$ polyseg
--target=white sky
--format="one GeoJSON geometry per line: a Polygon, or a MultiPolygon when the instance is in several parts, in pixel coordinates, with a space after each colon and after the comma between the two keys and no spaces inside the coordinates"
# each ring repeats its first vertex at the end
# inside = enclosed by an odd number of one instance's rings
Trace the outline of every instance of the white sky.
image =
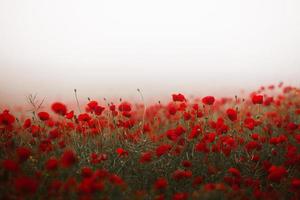
{"type": "Polygon", "coordinates": [[[118,97],[133,98],[137,97],[136,88],[142,88],[146,99],[158,99],[169,95],[174,92],[199,95],[208,94],[233,94],[242,89],[254,89],[263,84],[277,83],[281,81],[299,86],[300,64],[300,0],[198,0],[194,1],[156,0],[147,1],[141,0],[94,0],[0,0],[0,97],[7,102],[16,101],[25,102],[25,96],[31,93],[36,93],[51,100],[56,98],[64,100],[73,99],[73,89],[77,88],[82,98],[118,97]]]}

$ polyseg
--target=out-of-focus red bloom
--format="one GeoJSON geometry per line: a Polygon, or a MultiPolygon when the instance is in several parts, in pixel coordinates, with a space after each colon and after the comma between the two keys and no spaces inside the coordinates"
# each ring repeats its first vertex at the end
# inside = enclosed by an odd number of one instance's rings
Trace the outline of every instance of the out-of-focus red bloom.
{"type": "Polygon", "coordinates": [[[154,186],[155,190],[162,190],[166,189],[168,185],[168,181],[164,178],[160,177],[162,178],[159,178],[155,181],[154,186]]]}
{"type": "Polygon", "coordinates": [[[78,120],[83,122],[87,122],[91,120],[91,116],[90,118],[89,114],[85,113],[81,113],[83,114],[79,114],[78,119],[78,120]]]}
{"type": "Polygon", "coordinates": [[[54,102],[51,107],[51,108],[55,113],[63,116],[67,113],[67,109],[66,105],[60,102],[54,102]]]}
{"type": "Polygon", "coordinates": [[[263,102],[263,96],[261,95],[254,94],[252,97],[252,103],[255,104],[262,104],[263,102]]]}
{"type": "Polygon", "coordinates": [[[286,175],[287,175],[287,172],[284,166],[276,166],[274,165],[270,167],[268,171],[269,175],[268,174],[268,179],[273,182],[280,182],[282,178],[286,175]]]}
{"type": "Polygon", "coordinates": [[[292,178],[290,185],[291,190],[294,191],[298,191],[299,193],[300,189],[300,179],[298,178],[292,178]]]}
{"type": "Polygon", "coordinates": [[[64,151],[64,152],[61,157],[60,162],[62,166],[62,167],[66,168],[70,167],[76,163],[77,159],[76,154],[71,150],[68,150],[64,151]]]}
{"type": "Polygon", "coordinates": [[[239,170],[235,168],[232,167],[228,169],[228,172],[232,174],[232,175],[236,177],[240,177],[241,175],[239,170]]]}
{"type": "Polygon", "coordinates": [[[258,140],[259,138],[259,134],[255,133],[254,132],[251,136],[252,139],[254,140],[258,140]]]}
{"type": "Polygon", "coordinates": [[[125,117],[130,118],[131,117],[131,113],[126,111],[122,112],[122,115],[125,117]]]}
{"type": "Polygon", "coordinates": [[[202,103],[204,103],[206,105],[213,105],[215,101],[215,98],[212,96],[207,96],[203,98],[202,99],[202,103]]]}
{"type": "Polygon", "coordinates": [[[18,163],[12,160],[8,159],[4,160],[3,159],[2,164],[3,168],[8,171],[13,172],[17,172],[19,170],[19,166],[18,163]]]}
{"type": "Polygon", "coordinates": [[[171,103],[170,103],[167,108],[168,108],[168,111],[170,115],[175,115],[177,111],[177,109],[175,105],[171,103]]]}
{"type": "Polygon", "coordinates": [[[256,124],[255,120],[249,117],[245,119],[244,122],[244,126],[250,130],[253,130],[256,125],[256,124]]]}
{"type": "Polygon", "coordinates": [[[105,109],[105,107],[100,106],[96,106],[94,110],[95,114],[99,116],[99,115],[103,114],[102,113],[105,109]]]}
{"type": "Polygon", "coordinates": [[[197,137],[198,137],[202,130],[201,126],[199,125],[195,125],[192,129],[190,134],[188,135],[188,139],[191,140],[197,137]]]}
{"type": "Polygon", "coordinates": [[[93,174],[93,170],[89,167],[82,167],[81,171],[81,175],[83,178],[87,178],[92,177],[93,174]]]}
{"type": "Polygon", "coordinates": [[[193,181],[192,184],[192,185],[194,188],[200,185],[203,181],[203,177],[201,176],[196,176],[193,181]]]}
{"type": "Polygon", "coordinates": [[[261,148],[261,144],[256,141],[249,141],[245,146],[246,150],[249,152],[253,151],[254,150],[260,150],[261,148]]]}
{"type": "Polygon", "coordinates": [[[121,186],[125,184],[124,180],[119,176],[115,174],[111,174],[109,178],[109,181],[113,184],[119,186],[121,186]]]}
{"type": "Polygon", "coordinates": [[[192,115],[188,112],[184,112],[184,119],[187,121],[191,119],[192,117],[192,115]]]}
{"type": "Polygon", "coordinates": [[[280,135],[277,137],[271,137],[270,140],[270,144],[277,145],[281,143],[283,143],[287,141],[287,137],[284,135],[280,135]]]}
{"type": "Polygon", "coordinates": [[[97,191],[102,191],[104,188],[104,184],[102,182],[93,180],[92,178],[84,178],[79,184],[77,187],[78,192],[81,194],[87,195],[88,196],[97,191]]]}
{"type": "Polygon", "coordinates": [[[49,119],[50,117],[49,113],[43,111],[38,113],[38,118],[39,116],[40,120],[45,121],[49,119]]]}
{"type": "Polygon", "coordinates": [[[171,140],[173,141],[177,141],[180,137],[185,131],[185,129],[181,126],[179,126],[174,129],[169,129],[166,133],[167,137],[171,140]]]}
{"type": "Polygon", "coordinates": [[[197,143],[195,147],[195,151],[199,152],[208,153],[209,153],[210,150],[209,149],[206,142],[201,142],[197,143]]]}
{"type": "Polygon", "coordinates": [[[8,110],[4,110],[0,115],[0,125],[8,126],[12,125],[15,121],[15,117],[14,116],[10,114],[8,110]]]}
{"type": "Polygon", "coordinates": [[[149,124],[144,124],[143,128],[143,132],[150,132],[151,130],[151,128],[149,124]]]}
{"type": "Polygon", "coordinates": [[[204,139],[206,141],[210,143],[214,142],[216,135],[216,133],[213,132],[205,134],[204,139]]]}
{"type": "Polygon", "coordinates": [[[172,200],[187,200],[188,198],[188,193],[182,192],[177,192],[179,193],[175,193],[172,198],[172,200]]]}
{"type": "Polygon", "coordinates": [[[55,179],[53,180],[52,180],[48,188],[47,187],[49,195],[59,194],[59,192],[62,186],[62,181],[55,179]]]}
{"type": "Polygon", "coordinates": [[[67,113],[66,113],[65,117],[68,119],[72,119],[74,116],[74,111],[73,110],[71,111],[67,113]]]}
{"type": "Polygon", "coordinates": [[[288,93],[293,90],[293,87],[289,86],[287,86],[283,88],[283,93],[288,93]]]}
{"type": "Polygon", "coordinates": [[[52,171],[57,169],[58,167],[58,160],[55,158],[51,158],[47,160],[45,164],[45,169],[49,171],[52,171]]]}
{"type": "Polygon", "coordinates": [[[116,107],[112,102],[109,106],[110,111],[112,111],[112,112],[116,110],[116,107]]]}
{"type": "Polygon", "coordinates": [[[171,150],[172,146],[168,144],[162,144],[156,148],[156,153],[157,157],[159,157],[167,153],[171,150]]]}
{"type": "Polygon", "coordinates": [[[183,102],[187,100],[186,99],[185,96],[180,93],[178,94],[172,94],[172,97],[173,101],[183,102]]]}
{"type": "Polygon", "coordinates": [[[34,195],[38,188],[38,181],[33,178],[27,177],[28,176],[24,176],[22,177],[16,178],[14,182],[14,185],[17,192],[22,194],[25,195],[34,195]]]}
{"type": "Polygon", "coordinates": [[[122,148],[117,148],[116,151],[119,157],[120,156],[128,156],[128,151],[127,151],[122,148]]]}
{"type": "Polygon", "coordinates": [[[94,101],[90,101],[87,105],[89,109],[93,110],[98,106],[98,102],[93,100],[94,101]]]}
{"type": "Polygon", "coordinates": [[[43,141],[42,139],[39,145],[39,150],[42,152],[49,152],[53,150],[53,148],[52,143],[50,139],[44,139],[43,141]]]}
{"type": "Polygon", "coordinates": [[[105,107],[100,106],[97,101],[91,101],[87,104],[88,108],[87,106],[87,112],[93,112],[97,115],[101,115],[102,113],[105,109],[105,107]]]}
{"type": "Polygon", "coordinates": [[[228,108],[226,112],[228,117],[231,121],[236,121],[237,119],[237,114],[236,110],[235,110],[231,108],[229,108],[229,110],[228,108]]]}
{"type": "Polygon", "coordinates": [[[31,152],[29,148],[25,147],[19,147],[17,150],[17,152],[18,158],[20,162],[23,162],[27,160],[31,154],[31,152]]]}
{"type": "Polygon", "coordinates": [[[118,107],[119,111],[124,112],[124,111],[129,112],[131,111],[131,104],[125,101],[121,103],[118,107]]]}
{"type": "Polygon", "coordinates": [[[49,132],[49,137],[50,139],[54,139],[59,138],[61,134],[58,128],[56,128],[52,130],[49,132]]]}
{"type": "Polygon", "coordinates": [[[175,170],[172,175],[173,179],[177,181],[188,178],[192,177],[192,171],[188,170],[175,170]]]}
{"type": "Polygon", "coordinates": [[[150,152],[145,152],[141,154],[140,158],[139,162],[140,160],[140,163],[146,163],[151,161],[152,159],[152,153],[150,152]]]}
{"type": "Polygon", "coordinates": [[[25,120],[23,124],[23,128],[26,129],[30,127],[31,125],[31,118],[30,120],[29,118],[25,120]]]}
{"type": "Polygon", "coordinates": [[[298,127],[298,125],[292,122],[289,122],[287,126],[287,130],[289,131],[293,131],[297,129],[298,127]]]}
{"type": "Polygon", "coordinates": [[[33,137],[36,137],[41,129],[40,126],[36,125],[32,125],[30,128],[30,131],[33,137]]]}
{"type": "Polygon", "coordinates": [[[192,162],[188,160],[183,160],[182,162],[182,166],[187,168],[192,167],[192,162]]]}
{"type": "Polygon", "coordinates": [[[294,137],[296,140],[299,145],[300,143],[300,134],[295,134],[294,137]]]}
{"type": "Polygon", "coordinates": [[[274,101],[273,97],[267,97],[263,103],[264,106],[269,106],[273,101],[274,103],[274,101]]]}

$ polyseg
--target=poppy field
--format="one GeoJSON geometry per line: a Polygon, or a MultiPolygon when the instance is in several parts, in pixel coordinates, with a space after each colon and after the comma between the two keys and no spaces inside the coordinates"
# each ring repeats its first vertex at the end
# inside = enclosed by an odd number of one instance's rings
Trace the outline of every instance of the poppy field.
{"type": "Polygon", "coordinates": [[[300,199],[300,88],[280,84],[259,87],[259,89],[243,97],[238,96],[219,98],[212,96],[206,96],[189,98],[181,93],[170,94],[169,102],[154,102],[150,104],[122,100],[114,102],[98,99],[81,99],[83,106],[73,107],[62,102],[53,102],[46,106],[36,103],[31,98],[32,111],[20,114],[15,111],[6,109],[0,110],[0,199],[128,199],[182,200],[187,199],[273,199],[300,199]]]}

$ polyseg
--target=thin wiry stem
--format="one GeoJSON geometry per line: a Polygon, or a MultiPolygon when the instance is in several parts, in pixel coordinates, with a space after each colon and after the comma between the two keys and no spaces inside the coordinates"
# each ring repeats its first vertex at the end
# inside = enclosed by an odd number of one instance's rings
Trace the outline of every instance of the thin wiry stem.
{"type": "Polygon", "coordinates": [[[143,95],[140,89],[138,88],[137,90],[141,97],[143,104],[143,108],[144,106],[143,111],[142,125],[142,129],[144,127],[145,119],[146,110],[146,106],[143,95]]]}
{"type": "Polygon", "coordinates": [[[41,102],[40,103],[37,99],[37,94],[34,95],[30,94],[29,96],[28,94],[27,101],[33,108],[32,110],[29,110],[35,113],[40,109],[42,108],[42,104],[43,104],[45,100],[45,96],[41,102]]]}
{"type": "Polygon", "coordinates": [[[78,99],[77,93],[77,89],[74,89],[75,97],[77,104],[78,109],[81,114],[81,111],[78,99]]]}

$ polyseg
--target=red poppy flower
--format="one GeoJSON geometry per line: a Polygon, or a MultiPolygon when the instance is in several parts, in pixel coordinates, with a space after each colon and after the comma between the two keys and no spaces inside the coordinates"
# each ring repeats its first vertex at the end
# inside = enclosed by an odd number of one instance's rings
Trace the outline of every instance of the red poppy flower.
{"type": "Polygon", "coordinates": [[[0,114],[0,125],[8,126],[12,125],[15,121],[15,117],[14,116],[10,114],[8,110],[4,110],[3,113],[0,114]]]}
{"type": "Polygon", "coordinates": [[[175,115],[177,111],[177,110],[176,106],[170,103],[167,108],[168,108],[168,111],[170,115],[175,115]]]}
{"type": "Polygon", "coordinates": [[[40,119],[40,120],[45,121],[49,119],[50,117],[50,115],[46,112],[40,112],[39,111],[38,116],[40,119]]]}
{"type": "Polygon", "coordinates": [[[195,147],[195,151],[199,152],[208,153],[209,153],[210,150],[209,149],[206,142],[201,142],[197,143],[195,147]]]}
{"type": "Polygon", "coordinates": [[[7,159],[3,161],[2,164],[3,168],[8,171],[13,172],[17,172],[19,170],[19,166],[18,163],[12,160],[8,159],[7,159]]]}
{"type": "Polygon", "coordinates": [[[17,192],[26,195],[34,195],[38,188],[38,181],[33,178],[28,177],[24,176],[22,177],[16,178],[14,182],[14,185],[17,192]]]}
{"type": "Polygon", "coordinates": [[[98,102],[93,100],[94,101],[90,101],[87,105],[89,109],[93,110],[98,106],[98,102]]]}
{"type": "Polygon", "coordinates": [[[206,104],[207,105],[213,105],[215,101],[215,98],[212,96],[207,96],[203,98],[202,99],[202,103],[206,104]]]}
{"type": "Polygon", "coordinates": [[[166,189],[168,185],[168,181],[164,178],[159,178],[155,181],[154,186],[155,190],[162,190],[166,189]]]}
{"type": "Polygon", "coordinates": [[[131,104],[127,102],[122,102],[119,106],[119,108],[118,106],[119,111],[124,112],[124,111],[129,112],[131,111],[131,104]]]}
{"type": "Polygon", "coordinates": [[[119,156],[128,156],[128,152],[122,148],[117,148],[116,151],[119,156]]]}
{"type": "Polygon", "coordinates": [[[152,159],[152,153],[150,152],[145,152],[141,154],[140,158],[139,162],[140,160],[140,163],[146,163],[151,161],[152,159]]]}
{"type": "Polygon", "coordinates": [[[25,120],[23,124],[23,128],[26,129],[30,127],[31,125],[31,118],[30,120],[29,118],[25,120]]]}
{"type": "Polygon", "coordinates": [[[51,109],[56,113],[63,116],[67,113],[67,109],[66,105],[60,102],[56,102],[52,104],[51,109]]]}
{"type": "Polygon", "coordinates": [[[292,178],[291,183],[290,187],[291,185],[291,190],[296,191],[298,191],[299,193],[300,189],[300,178],[292,178]]]}
{"type": "Polygon", "coordinates": [[[180,94],[172,94],[172,98],[174,102],[175,101],[181,102],[186,101],[186,100],[185,96],[179,93],[180,94]]]}
{"type": "Polygon", "coordinates": [[[259,134],[257,133],[253,133],[251,136],[252,139],[254,140],[258,140],[259,138],[259,134]]]}
{"type": "Polygon", "coordinates": [[[201,176],[196,176],[193,181],[192,184],[193,187],[196,187],[200,185],[203,181],[203,177],[201,176]]]}
{"type": "Polygon", "coordinates": [[[202,130],[201,126],[199,125],[195,125],[192,129],[190,134],[188,135],[188,139],[192,140],[193,139],[197,137],[198,137],[202,130]]]}
{"type": "Polygon", "coordinates": [[[255,104],[262,104],[263,102],[263,96],[262,95],[258,95],[254,94],[252,97],[252,103],[255,104]]]}
{"type": "Polygon", "coordinates": [[[241,175],[239,170],[235,168],[232,167],[228,169],[228,172],[232,174],[232,175],[236,177],[240,177],[241,175]]]}
{"type": "Polygon", "coordinates": [[[269,172],[268,179],[271,181],[276,182],[280,182],[282,178],[286,175],[287,175],[287,171],[284,166],[274,166],[274,165],[270,167],[268,171],[269,172]]]}
{"type": "Polygon", "coordinates": [[[20,162],[23,162],[27,160],[31,154],[31,152],[29,148],[25,147],[19,147],[17,150],[17,154],[20,162]]]}
{"type": "Polygon", "coordinates": [[[182,166],[187,168],[192,167],[192,162],[188,160],[183,160],[182,162],[182,166]]]}
{"type": "Polygon", "coordinates": [[[85,113],[81,114],[79,114],[78,119],[78,121],[87,122],[91,120],[91,116],[90,118],[89,114],[85,113]]]}
{"type": "Polygon", "coordinates": [[[214,142],[216,135],[217,134],[213,132],[211,133],[207,133],[204,138],[204,140],[210,143],[214,142]]]}
{"type": "Polygon", "coordinates": [[[229,108],[229,110],[228,108],[226,112],[228,117],[231,121],[236,121],[237,119],[237,114],[236,110],[235,110],[231,108],[229,108]]]}
{"type": "Polygon", "coordinates": [[[58,160],[55,158],[51,158],[47,160],[45,164],[45,169],[49,171],[52,171],[57,169],[58,167],[58,160]]]}
{"type": "Polygon", "coordinates": [[[181,192],[177,192],[179,193],[175,193],[172,198],[172,200],[187,200],[189,195],[187,194],[189,193],[181,192]]]}
{"type": "Polygon", "coordinates": [[[67,115],[65,117],[68,119],[72,119],[74,116],[74,111],[73,110],[71,111],[65,114],[67,115]]]}
{"type": "Polygon", "coordinates": [[[62,166],[66,168],[70,167],[76,163],[77,159],[76,154],[71,150],[66,150],[62,155],[60,161],[62,166]]]}
{"type": "Polygon", "coordinates": [[[177,181],[184,179],[186,179],[192,177],[192,171],[188,170],[175,170],[172,175],[172,178],[177,181]]]}
{"type": "Polygon", "coordinates": [[[254,119],[250,118],[246,118],[244,121],[244,126],[250,130],[253,130],[256,125],[256,123],[254,119]]]}
{"type": "Polygon", "coordinates": [[[100,106],[96,106],[94,109],[95,114],[97,115],[101,115],[102,113],[105,109],[105,107],[100,106]]]}
{"type": "Polygon", "coordinates": [[[261,148],[261,144],[260,144],[256,141],[249,141],[245,146],[246,150],[249,152],[253,151],[254,150],[260,150],[261,148]]]}
{"type": "Polygon", "coordinates": [[[111,174],[109,178],[109,181],[113,184],[119,186],[121,186],[125,184],[124,180],[119,176],[115,174],[111,174]]]}
{"type": "Polygon", "coordinates": [[[83,178],[87,178],[92,177],[93,173],[93,170],[91,168],[87,167],[82,167],[81,171],[81,175],[83,178]]]}
{"type": "Polygon", "coordinates": [[[159,146],[156,148],[156,153],[157,157],[159,157],[167,153],[171,150],[172,146],[168,144],[163,144],[159,146]]]}

